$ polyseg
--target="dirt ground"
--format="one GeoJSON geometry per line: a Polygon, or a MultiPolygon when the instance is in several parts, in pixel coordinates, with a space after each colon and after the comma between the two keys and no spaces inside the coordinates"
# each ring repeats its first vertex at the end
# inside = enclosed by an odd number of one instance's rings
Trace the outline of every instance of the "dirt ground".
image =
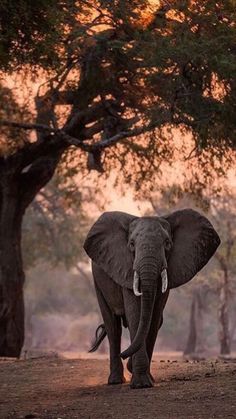
{"type": "Polygon", "coordinates": [[[155,358],[152,364],[152,372],[156,381],[155,387],[150,389],[130,390],[128,382],[131,376],[126,372],[127,383],[123,385],[111,386],[106,385],[108,373],[108,359],[63,359],[55,356],[24,360],[8,360],[0,359],[0,419],[19,418],[71,419],[75,418],[88,419],[118,419],[122,418],[133,419],[156,418],[162,419],[169,418],[173,419],[180,418],[190,419],[195,418],[236,418],[236,362],[232,360],[222,361],[214,360],[200,361],[170,360],[162,360],[155,358]]]}

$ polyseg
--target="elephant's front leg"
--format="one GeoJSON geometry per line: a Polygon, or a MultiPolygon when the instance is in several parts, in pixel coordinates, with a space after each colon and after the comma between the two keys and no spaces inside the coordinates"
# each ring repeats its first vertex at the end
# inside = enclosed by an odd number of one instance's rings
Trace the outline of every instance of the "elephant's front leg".
{"type": "MultiPolygon", "coordinates": [[[[159,293],[156,297],[155,305],[154,306],[152,319],[149,331],[146,342],[146,347],[150,365],[150,370],[151,368],[151,361],[155,344],[158,332],[160,329],[162,325],[163,321],[163,311],[167,301],[169,295],[169,291],[168,290],[165,294],[159,293]]],[[[154,378],[151,376],[153,380],[154,382],[154,378]]]]}
{"type": "MultiPolygon", "coordinates": [[[[146,343],[132,356],[132,371],[131,388],[145,388],[153,386],[153,382],[150,375],[149,358],[146,349],[146,343]]],[[[136,334],[138,328],[140,316],[141,302],[140,298],[134,296],[133,292],[128,289],[124,289],[123,294],[125,310],[126,317],[130,334],[131,342],[132,342],[136,334]]]]}

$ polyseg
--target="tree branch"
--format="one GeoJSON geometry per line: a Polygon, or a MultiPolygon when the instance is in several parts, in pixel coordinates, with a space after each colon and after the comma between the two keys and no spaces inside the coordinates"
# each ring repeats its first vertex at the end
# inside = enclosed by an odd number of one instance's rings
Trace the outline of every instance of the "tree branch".
{"type": "Polygon", "coordinates": [[[102,140],[97,142],[91,146],[89,147],[92,147],[91,151],[100,150],[101,150],[114,145],[123,139],[135,136],[138,136],[147,132],[149,132],[156,128],[161,126],[162,125],[168,121],[164,121],[157,120],[159,121],[152,122],[145,126],[139,127],[132,130],[122,131],[109,138],[102,140]]]}
{"type": "MultiPolygon", "coordinates": [[[[1,121],[0,123],[18,127],[23,129],[30,130],[34,129],[44,131],[49,134],[39,141],[27,144],[17,152],[7,158],[14,164],[18,163],[19,170],[21,170],[39,158],[50,156],[57,152],[61,152],[69,146],[74,146],[88,152],[101,151],[116,144],[126,138],[137,136],[153,130],[155,128],[167,122],[164,120],[157,120],[145,126],[139,127],[132,130],[122,131],[106,139],[99,141],[94,144],[88,145],[83,141],[70,135],[66,132],[60,129],[52,128],[43,124],[31,124],[19,123],[11,121],[1,121]]],[[[69,126],[71,129],[74,123],[71,123],[69,126]]]]}
{"type": "Polygon", "coordinates": [[[23,211],[30,204],[42,187],[46,185],[52,177],[54,173],[60,158],[60,153],[52,157],[42,157],[38,159],[32,164],[27,171],[21,173],[20,181],[21,199],[21,204],[23,211]]]}
{"type": "Polygon", "coordinates": [[[107,99],[109,100],[102,101],[94,104],[94,105],[87,108],[86,109],[81,111],[75,112],[72,116],[67,122],[63,128],[64,131],[69,134],[74,135],[74,130],[77,129],[80,124],[83,124],[83,129],[86,124],[92,123],[102,117],[106,116],[107,110],[107,106],[113,106],[117,105],[117,102],[111,99],[107,99]]]}
{"type": "Polygon", "coordinates": [[[26,130],[31,130],[42,131],[52,133],[57,133],[59,130],[44,124],[36,123],[24,123],[14,121],[4,120],[0,120],[0,126],[7,126],[19,128],[26,130]]]}

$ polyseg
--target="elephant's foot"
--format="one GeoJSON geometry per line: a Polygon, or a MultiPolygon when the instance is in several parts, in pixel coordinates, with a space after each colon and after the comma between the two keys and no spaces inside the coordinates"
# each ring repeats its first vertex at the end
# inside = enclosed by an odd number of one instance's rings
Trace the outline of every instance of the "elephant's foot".
{"type": "Polygon", "coordinates": [[[154,382],[151,377],[151,373],[137,374],[134,373],[132,377],[130,386],[132,389],[136,389],[147,388],[153,387],[154,383],[154,382]]]}
{"type": "Polygon", "coordinates": [[[122,384],[126,382],[124,375],[118,372],[112,372],[109,377],[108,379],[108,383],[109,385],[113,385],[122,384]]]}
{"type": "MultiPolygon", "coordinates": [[[[132,358],[131,356],[128,360],[127,364],[127,368],[130,373],[132,374],[132,368],[133,370],[132,363],[132,358]]],[[[152,374],[150,372],[148,373],[150,376],[150,378],[154,385],[155,381],[155,380],[152,374]]]]}
{"type": "Polygon", "coordinates": [[[120,357],[113,356],[115,357],[111,358],[110,367],[110,374],[108,380],[108,384],[111,385],[122,384],[126,382],[124,375],[124,371],[123,364],[120,358],[120,357]]]}

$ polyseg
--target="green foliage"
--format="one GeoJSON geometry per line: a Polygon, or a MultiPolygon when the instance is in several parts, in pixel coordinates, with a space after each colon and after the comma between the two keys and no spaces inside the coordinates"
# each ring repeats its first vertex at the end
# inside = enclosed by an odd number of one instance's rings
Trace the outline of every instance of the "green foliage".
{"type": "Polygon", "coordinates": [[[153,63],[154,70],[149,77],[159,104],[160,112],[171,111],[173,124],[178,123],[179,117],[185,125],[191,127],[198,142],[198,148],[205,148],[226,141],[228,145],[233,145],[235,140],[235,124],[233,114],[233,103],[235,103],[235,84],[234,75],[236,71],[235,48],[235,23],[236,11],[232,9],[231,2],[225,1],[215,3],[211,1],[195,2],[176,2],[174,4],[175,19],[166,19],[163,25],[163,16],[157,16],[155,21],[152,25],[151,36],[153,48],[148,50],[149,56],[144,56],[144,61],[153,63]]]}
{"type": "MultiPolygon", "coordinates": [[[[145,123],[154,129],[141,138],[126,138],[112,147],[108,147],[93,158],[98,164],[88,167],[109,173],[118,165],[126,182],[135,182],[138,188],[156,174],[162,161],[172,161],[176,142],[166,130],[180,129],[182,134],[191,133],[195,142],[194,153],[196,160],[205,176],[200,185],[204,187],[206,177],[211,177],[212,168],[220,175],[224,174],[226,164],[225,159],[227,150],[235,147],[236,59],[235,41],[236,33],[236,13],[233,1],[169,1],[150,5],[148,1],[138,0],[132,2],[121,0],[112,2],[87,0],[81,2],[44,0],[34,3],[22,0],[18,2],[2,2],[0,7],[2,38],[0,44],[3,54],[3,69],[15,69],[25,64],[35,77],[36,68],[45,70],[48,81],[44,86],[45,97],[50,98],[55,117],[64,105],[69,105],[68,119],[77,112],[91,109],[97,103],[103,104],[107,112],[98,113],[88,124],[85,118],[73,133],[75,137],[93,143],[113,136],[120,132],[134,129],[145,123]]],[[[85,165],[84,153],[77,167],[79,172],[85,165]]],[[[230,154],[227,162],[231,162],[230,154]]]]}
{"type": "MultiPolygon", "coordinates": [[[[26,123],[32,116],[28,108],[24,106],[20,106],[14,96],[13,92],[9,88],[4,86],[0,84],[0,119],[9,120],[15,119],[20,120],[24,120],[26,123]]],[[[19,128],[4,126],[6,127],[1,127],[0,148],[0,155],[6,155],[14,153],[18,149],[23,147],[25,143],[25,133],[19,128]]]]}
{"type": "Polygon", "coordinates": [[[66,184],[58,175],[49,183],[45,189],[41,191],[32,204],[28,209],[24,218],[23,229],[23,254],[26,270],[40,262],[45,261],[52,266],[63,264],[68,268],[75,265],[77,261],[82,259],[84,255],[82,248],[83,243],[88,224],[92,222],[82,209],[81,202],[81,193],[78,189],[78,186],[71,181],[66,184]]]}
{"type": "Polygon", "coordinates": [[[2,0],[0,6],[0,43],[1,67],[3,70],[10,69],[14,70],[17,65],[29,64],[46,68],[54,68],[61,63],[59,49],[62,48],[65,40],[65,28],[67,24],[70,25],[75,18],[75,13],[77,10],[75,1],[41,0],[34,1],[26,0],[2,0]]]}

